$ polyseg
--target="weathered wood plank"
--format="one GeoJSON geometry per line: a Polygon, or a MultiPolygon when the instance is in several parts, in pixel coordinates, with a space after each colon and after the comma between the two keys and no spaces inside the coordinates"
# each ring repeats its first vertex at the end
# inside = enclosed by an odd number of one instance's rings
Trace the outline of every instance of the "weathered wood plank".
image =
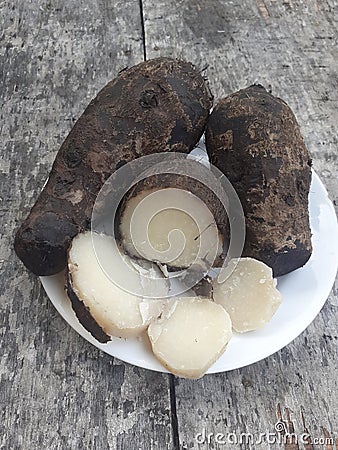
{"type": "MultiPolygon", "coordinates": [[[[197,2],[160,0],[143,0],[147,57],[170,55],[189,59],[202,68],[208,65],[207,74],[216,99],[255,82],[261,83],[288,102],[295,112],[314,161],[314,166],[325,184],[334,203],[338,207],[338,158],[337,154],[338,92],[337,72],[338,68],[338,3],[332,0],[303,2],[299,0],[280,2],[274,0],[240,1],[202,0],[197,2]]],[[[303,433],[306,427],[313,438],[337,437],[336,409],[337,405],[336,369],[337,365],[337,318],[338,288],[337,283],[321,313],[310,327],[290,345],[270,358],[243,369],[204,378],[198,381],[175,380],[175,389],[179,439],[182,448],[250,448],[255,449],[299,448],[292,443],[270,443],[254,444],[260,433],[274,432],[274,426],[278,419],[278,407],[287,426],[293,424],[296,434],[303,433]],[[252,433],[253,445],[241,446],[233,441],[224,446],[215,442],[216,433],[223,433],[225,438],[239,439],[241,433],[252,433]],[[198,446],[197,433],[212,433],[209,446],[205,443],[198,446]]],[[[320,446],[299,443],[300,449],[331,448],[329,444],[320,446]]]]}
{"type": "MultiPolygon", "coordinates": [[[[337,337],[337,286],[321,314],[306,332],[284,350],[264,361],[238,371],[206,377],[198,382],[176,380],[176,393],[169,377],[138,369],[110,358],[89,345],[64,323],[42,291],[39,282],[25,271],[14,255],[12,249],[13,230],[32,204],[43,183],[58,147],[89,100],[117,71],[143,59],[142,28],[138,1],[121,2],[60,0],[38,2],[1,2],[0,7],[1,35],[0,59],[1,99],[0,123],[2,139],[0,160],[1,220],[0,265],[2,270],[0,298],[1,357],[0,364],[1,399],[0,446],[5,449],[20,448],[84,448],[153,449],[178,448],[177,433],[182,447],[199,448],[194,435],[203,431],[218,433],[272,432],[280,410],[285,422],[288,413],[297,433],[303,429],[302,412],[307,428],[313,437],[331,436],[336,432],[335,411],[337,402],[335,380],[337,337]]],[[[335,131],[337,120],[337,4],[333,0],[301,2],[297,0],[280,2],[275,0],[179,2],[143,0],[143,7],[147,58],[163,55],[182,56],[204,67],[208,62],[212,89],[218,97],[254,82],[261,82],[288,101],[297,114],[317,170],[337,203],[337,139],[335,131]]],[[[278,445],[266,443],[255,447],[276,449],[278,445]]],[[[237,448],[233,445],[225,447],[212,444],[208,448],[237,448]]]]}
{"type": "Polygon", "coordinates": [[[336,133],[338,92],[336,71],[338,56],[338,43],[337,28],[338,4],[333,0],[303,2],[299,0],[290,2],[265,1],[265,2],[205,0],[196,2],[180,1],[163,1],[144,0],[143,4],[147,50],[147,58],[168,55],[186,58],[201,68],[208,66],[206,73],[216,99],[254,83],[260,83],[288,102],[298,117],[306,142],[315,160],[315,166],[320,172],[324,171],[318,161],[322,159],[330,159],[336,168],[337,138],[336,133]],[[261,8],[263,3],[269,12],[269,17],[263,18],[261,8]]]}
{"type": "Polygon", "coordinates": [[[169,448],[171,442],[169,381],[167,376],[135,368],[105,355],[78,336],[60,317],[43,292],[39,280],[26,271],[13,253],[13,236],[15,228],[31,207],[46,178],[57,150],[76,120],[95,93],[123,68],[143,60],[143,49],[139,2],[131,0],[123,2],[111,2],[103,0],[59,0],[52,2],[42,1],[0,2],[0,88],[1,108],[0,112],[1,142],[0,166],[1,228],[0,257],[1,261],[0,304],[1,357],[0,362],[0,402],[1,406],[0,445],[1,449],[127,449],[135,448],[160,449],[169,448]]]}

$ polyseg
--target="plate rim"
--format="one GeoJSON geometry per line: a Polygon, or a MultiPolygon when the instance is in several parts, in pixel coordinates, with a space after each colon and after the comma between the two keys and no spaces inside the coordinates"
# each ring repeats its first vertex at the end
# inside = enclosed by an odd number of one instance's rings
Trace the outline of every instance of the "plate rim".
{"type": "MultiPolygon", "coordinates": [[[[40,280],[49,299],[63,319],[79,334],[85,339],[100,350],[115,358],[129,364],[153,371],[165,373],[171,373],[158,361],[154,355],[149,355],[155,361],[151,364],[145,360],[140,361],[127,354],[124,356],[113,354],[111,348],[114,344],[114,339],[107,344],[101,344],[79,323],[73,311],[73,317],[69,317],[69,313],[65,312],[61,300],[57,301],[51,294],[50,282],[55,278],[60,277],[60,273],[49,277],[40,277],[40,280]],[[74,326],[74,317],[78,325],[74,326]]],[[[300,326],[294,328],[288,339],[281,340],[281,344],[276,346],[270,351],[262,351],[261,354],[257,354],[251,358],[249,357],[245,363],[235,363],[229,368],[217,368],[217,361],[210,367],[206,374],[220,373],[238,369],[258,362],[278,352],[292,342],[304,332],[316,318],[322,309],[328,298],[335,280],[338,268],[338,258],[336,258],[336,263],[329,282],[323,288],[323,292],[320,299],[316,302],[316,307],[312,309],[304,321],[299,322],[300,326]]],[[[338,223],[337,218],[333,204],[329,197],[327,190],[316,171],[312,167],[312,178],[310,192],[315,182],[319,186],[321,197],[325,198],[325,205],[329,207],[330,215],[330,220],[332,220],[332,224],[335,228],[335,232],[338,238],[338,223]]],[[[237,333],[233,336],[248,336],[249,339],[251,333],[257,333],[257,330],[248,334],[238,335],[237,333]]],[[[276,280],[281,280],[291,274],[288,274],[276,280]]],[[[309,263],[297,270],[303,270],[309,263]]],[[[316,235],[314,232],[312,238],[316,235]]],[[[223,355],[226,355],[227,349],[223,355]]],[[[65,291],[64,296],[67,298],[65,291]]],[[[141,343],[143,340],[138,339],[141,343]]]]}

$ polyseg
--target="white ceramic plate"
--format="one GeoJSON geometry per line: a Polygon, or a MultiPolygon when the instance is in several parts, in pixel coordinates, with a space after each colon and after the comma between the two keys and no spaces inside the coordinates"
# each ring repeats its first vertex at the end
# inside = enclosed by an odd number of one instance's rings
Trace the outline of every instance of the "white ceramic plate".
{"type": "MultiPolygon", "coordinates": [[[[208,371],[209,374],[231,370],[251,364],[264,358],[276,352],[288,344],[305,330],[320,311],[328,296],[335,279],[338,265],[338,229],[337,220],[334,209],[324,186],[315,172],[313,172],[309,207],[312,232],[313,253],[309,261],[304,267],[278,279],[278,288],[283,296],[283,302],[270,323],[260,330],[243,334],[235,334],[229,343],[226,351],[208,371]]],[[[91,343],[103,351],[126,362],[155,371],[168,372],[152,354],[147,338],[125,340],[117,338],[106,344],[99,343],[80,325],[73,311],[64,290],[64,283],[63,274],[47,277],[41,277],[41,281],[48,296],[60,314],[77,332],[91,343]]]]}

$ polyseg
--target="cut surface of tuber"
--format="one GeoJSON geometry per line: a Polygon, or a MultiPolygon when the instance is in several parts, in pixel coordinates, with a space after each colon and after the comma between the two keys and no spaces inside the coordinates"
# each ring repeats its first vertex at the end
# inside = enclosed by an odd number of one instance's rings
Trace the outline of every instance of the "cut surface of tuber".
{"type": "Polygon", "coordinates": [[[272,273],[272,269],[262,262],[251,258],[232,259],[228,265],[235,267],[230,276],[223,282],[219,282],[219,278],[216,278],[213,283],[213,297],[215,302],[223,306],[230,316],[232,321],[233,327],[237,332],[245,332],[259,329],[269,322],[281,303],[282,299],[281,293],[276,289],[276,281],[273,277],[272,273]]]}
{"type": "Polygon", "coordinates": [[[223,307],[206,298],[200,297],[182,297],[171,300],[159,318],[149,325],[148,334],[154,354],[168,370],[178,376],[195,379],[200,378],[224,351],[232,335],[232,329],[230,317],[223,307]]]}
{"type": "MultiPolygon", "coordinates": [[[[73,239],[68,258],[68,265],[69,277],[72,291],[83,304],[83,308],[88,309],[91,316],[107,335],[127,338],[139,335],[146,329],[151,320],[159,316],[167,300],[163,299],[168,295],[169,286],[157,267],[153,264],[145,262],[145,268],[133,261],[127,256],[120,254],[118,248],[112,244],[112,238],[104,235],[86,232],[80,234],[73,239]],[[118,286],[104,271],[98,260],[97,254],[106,267],[111,266],[113,274],[118,271],[119,277],[128,276],[129,292],[118,286]],[[157,298],[144,298],[139,296],[145,289],[149,294],[149,284],[157,298]],[[92,239],[96,245],[94,250],[92,239]]],[[[90,323],[82,323],[92,333],[90,323]]]]}
{"type": "Polygon", "coordinates": [[[128,200],[120,220],[120,232],[124,248],[129,254],[165,264],[169,267],[180,268],[187,268],[194,264],[201,267],[210,267],[215,259],[222,252],[222,241],[212,213],[199,197],[184,189],[170,188],[159,189],[155,188],[141,191],[128,200]]]}

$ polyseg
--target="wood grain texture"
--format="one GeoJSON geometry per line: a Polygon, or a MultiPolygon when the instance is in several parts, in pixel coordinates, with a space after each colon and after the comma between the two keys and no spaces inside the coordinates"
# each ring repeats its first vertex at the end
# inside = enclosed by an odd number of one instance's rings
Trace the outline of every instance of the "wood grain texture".
{"type": "MultiPolygon", "coordinates": [[[[145,0],[140,1],[72,0],[34,0],[22,2],[0,2],[0,123],[1,133],[0,174],[1,219],[0,264],[0,358],[0,449],[140,449],[217,448],[270,450],[296,448],[293,442],[220,445],[211,436],[209,445],[197,443],[196,433],[252,433],[256,439],[259,433],[273,432],[276,421],[282,421],[287,430],[309,433],[312,438],[338,439],[336,370],[338,335],[337,331],[338,287],[337,282],[321,313],[307,330],[289,346],[263,361],[242,369],[206,377],[198,381],[188,381],[136,368],[105,355],[78,336],[60,317],[45,295],[38,280],[24,269],[13,253],[13,232],[32,205],[46,178],[56,151],[90,99],[121,69],[144,59],[144,49],[147,58],[167,55],[184,57],[203,67],[209,65],[207,72],[213,91],[217,98],[255,82],[260,82],[287,101],[297,116],[316,169],[328,189],[331,199],[338,205],[337,107],[338,95],[338,3],[334,0],[289,0],[281,2],[276,0],[205,0],[201,1],[145,0]]],[[[300,450],[338,449],[338,443],[317,444],[309,442],[298,446],[300,450]]]]}
{"type": "MultiPolygon", "coordinates": [[[[206,73],[213,93],[219,98],[253,83],[260,83],[287,101],[296,114],[313,160],[314,167],[324,182],[337,209],[338,203],[338,144],[336,131],[338,120],[338,50],[338,4],[333,0],[317,1],[240,1],[202,0],[197,2],[158,0],[143,0],[147,58],[159,55],[173,55],[190,59],[201,68],[208,66],[206,73]]],[[[291,432],[291,424],[297,434],[302,434],[306,428],[313,439],[323,439],[327,430],[329,439],[336,438],[338,433],[336,414],[338,396],[336,384],[337,350],[338,341],[337,326],[338,287],[337,281],[329,298],[321,313],[307,330],[291,344],[276,354],[258,363],[229,373],[207,376],[196,382],[175,379],[175,386],[178,438],[182,448],[211,448],[290,449],[332,448],[325,444],[296,443],[291,439],[271,444],[265,439],[261,444],[255,443],[260,433],[275,432],[274,425],[279,420],[278,407],[285,421],[286,432],[291,432]],[[252,444],[217,444],[215,437],[217,433],[230,434],[253,433],[252,444]],[[197,443],[203,430],[213,435],[202,444],[197,443]]]]}
{"type": "Polygon", "coordinates": [[[1,100],[0,121],[1,133],[0,176],[1,216],[0,351],[0,448],[8,450],[29,449],[127,449],[136,447],[154,449],[165,448],[171,441],[169,380],[167,376],[139,369],[116,360],[100,352],[80,337],[62,320],[45,295],[38,279],[27,272],[13,253],[13,232],[32,205],[48,174],[56,151],[91,98],[120,70],[143,60],[142,36],[139,3],[135,1],[120,2],[68,0],[52,2],[46,1],[0,2],[1,43],[0,50],[0,96],[1,100]]]}

